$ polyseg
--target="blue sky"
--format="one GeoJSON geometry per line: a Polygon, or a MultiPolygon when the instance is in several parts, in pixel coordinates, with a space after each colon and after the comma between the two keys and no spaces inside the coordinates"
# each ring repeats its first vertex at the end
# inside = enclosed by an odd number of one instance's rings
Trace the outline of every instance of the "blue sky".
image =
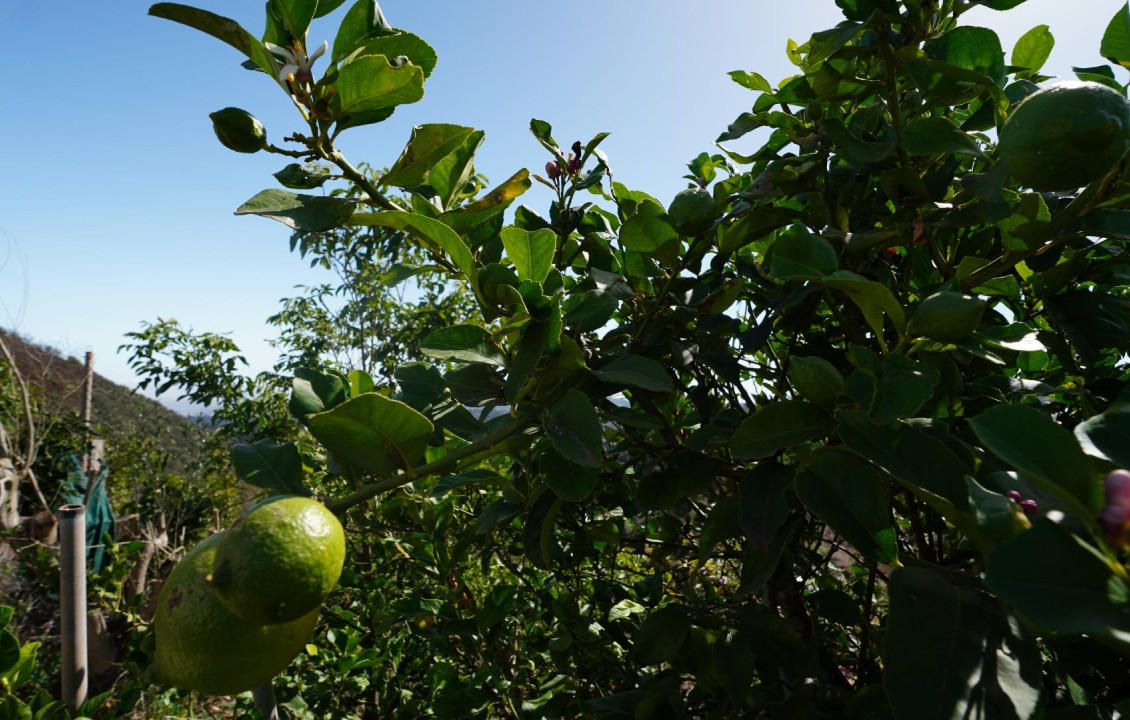
{"type": "MultiPolygon", "coordinates": [[[[255,372],[270,367],[274,357],[265,320],[296,285],[324,279],[287,250],[288,229],[267,219],[231,215],[241,202],[275,182],[269,175],[286,164],[279,156],[235,154],[221,147],[213,135],[207,113],[235,104],[262,119],[274,141],[298,128],[290,101],[267,77],[240,69],[238,52],[197,31],[145,15],[150,2],[137,0],[0,3],[0,26],[7,55],[5,112],[0,118],[6,165],[0,204],[0,325],[77,356],[93,349],[98,372],[129,386],[135,381],[117,347],[142,321],[173,317],[199,331],[227,332],[244,350],[255,372]]],[[[541,168],[547,158],[527,130],[530,117],[548,120],[561,143],[610,131],[603,147],[618,180],[668,201],[683,185],[684,164],[701,151],[713,151],[712,141],[738,113],[748,110],[754,95],[729,81],[728,70],[755,70],[774,83],[793,73],[783,54],[788,37],[800,42],[843,19],[832,0],[699,0],[613,0],[456,2],[452,0],[385,0],[381,6],[392,24],[420,34],[436,48],[440,60],[421,103],[400,108],[387,123],[343,133],[340,143],[350,160],[382,166],[395,160],[415,123],[453,122],[486,130],[477,168],[498,182],[522,167],[541,168]]],[[[1069,77],[1071,65],[1099,65],[1098,38],[1122,0],[1030,0],[1012,12],[971,11],[964,22],[994,28],[1007,51],[1022,33],[1037,24],[1049,24],[1058,43],[1045,72],[1069,77]]],[[[261,0],[212,0],[195,4],[236,19],[257,35],[263,28],[261,0]]],[[[310,46],[330,39],[344,8],[313,25],[310,46]]],[[[550,198],[536,186],[522,201],[544,211],[550,198]]]]}

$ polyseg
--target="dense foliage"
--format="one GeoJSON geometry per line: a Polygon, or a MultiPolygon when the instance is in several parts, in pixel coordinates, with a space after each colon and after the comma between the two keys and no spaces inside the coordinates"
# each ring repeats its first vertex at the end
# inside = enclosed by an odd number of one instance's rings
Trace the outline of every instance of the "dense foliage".
{"type": "MultiPolygon", "coordinates": [[[[561,144],[545,120],[529,126],[549,159],[541,176],[524,170],[486,190],[473,172],[482,132],[451,124],[421,125],[385,172],[363,173],[334,146],[338,133],[385,120],[397,105],[418,101],[437,58],[424,40],[390,25],[373,0],[349,8],[318,78],[306,29],[342,1],[270,0],[263,40],[210,12],[164,2],[149,10],[232,44],[293,101],[303,123],[281,146],[214,119],[223,144],[300,159],[275,175],[286,190],[266,189],[237,210],[287,223],[306,252],[330,236],[366,253],[343,282],[360,300],[344,334],[326,305],[291,303],[284,310],[289,336],[333,342],[283,358],[293,377],[287,408],[297,424],[247,435],[232,454],[243,479],[275,491],[321,495],[347,524],[350,558],[315,640],[275,685],[286,712],[296,717],[769,718],[1114,718],[1126,708],[1130,620],[1125,538],[1121,474],[1103,492],[1103,475],[1130,464],[1127,377],[1130,186],[1122,163],[1079,190],[1038,193],[1017,185],[992,140],[1019,101],[1037,90],[1053,39],[1044,25],[1025,34],[1007,58],[994,31],[958,23],[973,5],[1005,10],[1023,1],[837,0],[846,20],[788,49],[798,74],[774,85],[752,71],[731,74],[754,94],[751,106],[718,139],[723,144],[751,134],[763,143],[747,156],[728,150],[691,161],[688,190],[668,203],[614,181],[598,137],[561,144]],[[364,266],[381,260],[389,239],[410,243],[421,262],[399,262],[378,275],[382,283],[418,278],[424,293],[442,279],[474,295],[474,317],[419,331],[390,375],[369,352],[380,322],[359,319],[383,308],[364,266]],[[543,212],[515,202],[537,180],[556,197],[543,212]],[[343,192],[310,193],[328,182],[343,192]]],[[[1130,6],[1118,13],[1101,39],[1103,55],[1130,65],[1130,6]]],[[[1110,65],[1078,70],[1080,78],[1126,92],[1110,65]]],[[[239,389],[221,361],[201,382],[222,392],[239,389]]],[[[200,369],[174,363],[149,373],[161,382],[200,369]]],[[[1066,154],[1049,142],[1048,164],[1066,154]]]]}

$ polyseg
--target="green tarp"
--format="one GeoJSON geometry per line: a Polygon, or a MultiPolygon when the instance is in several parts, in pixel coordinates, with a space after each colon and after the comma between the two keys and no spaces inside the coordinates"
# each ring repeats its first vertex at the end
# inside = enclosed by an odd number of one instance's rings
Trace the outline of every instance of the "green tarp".
{"type": "MultiPolygon", "coordinates": [[[[96,478],[87,504],[86,515],[86,534],[87,556],[92,563],[92,570],[96,572],[102,569],[105,562],[105,547],[103,543],[103,537],[108,534],[112,539],[115,534],[116,522],[106,489],[106,478],[110,467],[104,463],[96,478]]],[[[62,496],[67,504],[82,504],[85,496],[89,480],[79,459],[74,455],[69,455],[63,461],[68,473],[68,478],[62,489],[62,496]]]]}

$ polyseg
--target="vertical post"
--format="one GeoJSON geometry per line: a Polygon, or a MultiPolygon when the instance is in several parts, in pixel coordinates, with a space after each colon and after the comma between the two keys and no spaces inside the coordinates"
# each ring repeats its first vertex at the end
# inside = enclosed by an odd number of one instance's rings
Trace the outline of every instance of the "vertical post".
{"type": "Polygon", "coordinates": [[[279,720],[279,716],[273,689],[273,684],[269,681],[255,688],[252,690],[253,701],[262,714],[265,720],[279,720]]]}
{"type": "Polygon", "coordinates": [[[83,470],[89,476],[93,474],[92,461],[92,454],[90,446],[92,431],[92,402],[94,373],[93,368],[93,352],[89,351],[85,353],[85,376],[83,390],[83,405],[84,441],[85,453],[83,459],[83,470]]]}
{"type": "Polygon", "coordinates": [[[86,541],[86,509],[84,505],[69,504],[59,508],[61,577],[60,590],[61,624],[62,684],[63,699],[73,710],[77,710],[86,700],[88,685],[87,654],[86,541]]]}

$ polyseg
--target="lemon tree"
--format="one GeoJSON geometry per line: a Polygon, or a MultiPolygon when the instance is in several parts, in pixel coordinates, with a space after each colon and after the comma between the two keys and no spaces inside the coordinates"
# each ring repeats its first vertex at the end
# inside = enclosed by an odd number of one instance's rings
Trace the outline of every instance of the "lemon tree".
{"type": "MultiPolygon", "coordinates": [[[[449,122],[418,125],[381,171],[362,172],[337,143],[422,98],[425,80],[442,69],[426,40],[393,25],[371,0],[350,4],[332,43],[307,42],[314,17],[338,4],[271,0],[262,39],[225,18],[180,4],[158,3],[150,12],[206,32],[231,45],[301,112],[285,147],[264,147],[281,165],[299,157],[321,163],[320,173],[290,171],[237,210],[284,223],[302,241],[336,229],[372,229],[413,245],[427,262],[387,272],[388,284],[429,275],[473,294],[475,313],[420,334],[410,359],[381,379],[312,351],[282,398],[292,417],[284,431],[233,448],[237,472],[268,492],[320,496],[343,523],[351,549],[306,662],[274,682],[285,707],[326,717],[369,712],[397,718],[987,718],[1118,717],[1130,708],[1130,576],[1125,565],[1130,526],[1123,489],[1128,390],[1130,193],[1123,168],[1130,30],[1123,7],[1097,43],[1111,65],[1078,69],[1081,85],[1049,86],[1041,70],[1055,42],[1047,27],[1033,28],[1007,54],[994,30],[963,22],[973,6],[1005,11],[1023,2],[836,1],[843,22],[788,46],[795,73],[775,84],[751,70],[729,75],[750,93],[748,108],[721,130],[717,153],[690,161],[689,189],[668,201],[615,179],[602,148],[606,133],[575,141],[543,119],[532,119],[529,166],[487,185],[474,172],[483,133],[449,122]],[[546,209],[522,203],[534,181],[552,190],[546,209]]],[[[272,575],[305,540],[238,541],[230,562],[255,588],[231,606],[251,613],[259,591],[298,586],[272,575]]],[[[210,609],[222,612],[241,648],[281,625],[244,625],[203,581],[210,609]]],[[[185,640],[198,667],[227,649],[185,640]]],[[[300,606],[323,594],[313,582],[300,606]]]]}

